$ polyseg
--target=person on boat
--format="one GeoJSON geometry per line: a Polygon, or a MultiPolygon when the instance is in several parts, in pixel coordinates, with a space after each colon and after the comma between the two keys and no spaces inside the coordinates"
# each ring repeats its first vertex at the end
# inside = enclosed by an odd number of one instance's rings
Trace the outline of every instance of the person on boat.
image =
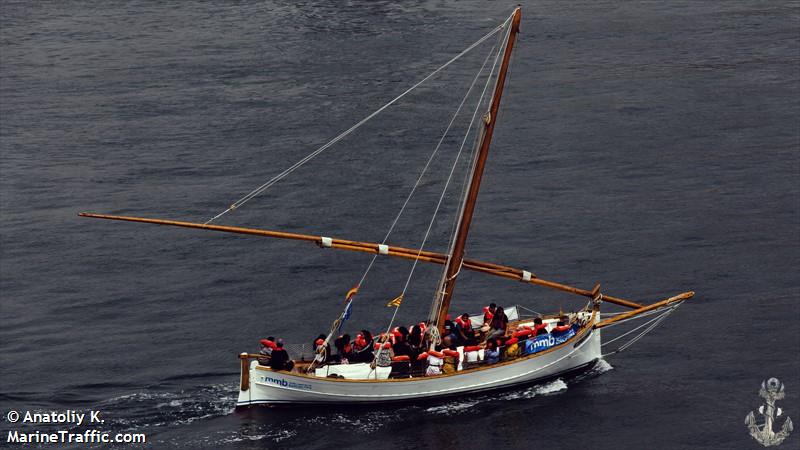
{"type": "Polygon", "coordinates": [[[455,323],[451,320],[451,316],[448,314],[445,319],[443,337],[449,337],[453,340],[457,339],[457,335],[455,323]]]}
{"type": "Polygon", "coordinates": [[[440,350],[457,350],[457,346],[454,343],[454,341],[451,336],[445,336],[442,340],[442,341],[441,345],[436,349],[440,350]]]}
{"type": "Polygon", "coordinates": [[[337,355],[335,356],[335,360],[342,364],[348,364],[349,360],[352,355],[352,346],[350,342],[350,334],[345,334],[340,336],[334,341],[334,345],[337,350],[337,355]]]}
{"type": "Polygon", "coordinates": [[[422,328],[418,325],[414,325],[411,329],[408,339],[408,344],[412,352],[412,356],[420,355],[423,341],[423,335],[422,328]]]}
{"type": "Polygon", "coordinates": [[[464,313],[456,319],[457,344],[465,346],[475,345],[477,342],[477,336],[475,330],[473,329],[469,314],[464,313]]]}
{"type": "Polygon", "coordinates": [[[358,352],[362,350],[366,347],[366,340],[364,336],[362,331],[357,334],[355,338],[352,342],[353,350],[354,352],[358,352]]]}
{"type": "Polygon", "coordinates": [[[442,374],[442,367],[444,363],[444,356],[442,353],[435,350],[429,350],[427,353],[427,368],[425,374],[427,376],[438,375],[442,374]]]}
{"type": "Polygon", "coordinates": [[[517,358],[521,353],[521,348],[518,339],[515,337],[511,337],[513,338],[507,340],[504,345],[505,346],[504,357],[506,360],[517,358]]]}
{"type": "Polygon", "coordinates": [[[317,362],[321,365],[329,361],[332,357],[330,345],[325,343],[326,339],[326,334],[320,334],[314,341],[313,347],[315,350],[316,355],[321,355],[317,362]]]}
{"type": "Polygon", "coordinates": [[[400,326],[395,330],[398,332],[402,335],[403,340],[407,342],[408,341],[409,333],[410,335],[409,329],[404,326],[400,326]]]}
{"type": "Polygon", "coordinates": [[[493,317],[497,307],[495,303],[489,303],[491,304],[483,308],[484,314],[484,319],[483,323],[486,324],[490,324],[491,321],[493,317]]]}
{"type": "Polygon", "coordinates": [[[390,342],[386,341],[381,343],[376,344],[376,348],[374,352],[374,362],[377,367],[392,367],[392,360],[395,356],[390,342]]]}
{"type": "Polygon", "coordinates": [[[259,350],[258,364],[264,366],[269,366],[272,353],[275,346],[274,337],[270,336],[269,337],[260,341],[261,347],[260,352],[259,350]]]}
{"type": "Polygon", "coordinates": [[[458,370],[459,360],[460,354],[454,349],[444,349],[442,352],[444,356],[443,360],[442,371],[443,373],[448,374],[454,373],[458,370]]]}
{"type": "Polygon", "coordinates": [[[489,365],[498,363],[500,358],[500,352],[497,343],[494,339],[490,339],[487,343],[487,345],[484,351],[484,357],[486,364],[490,364],[489,365]]]}
{"type": "Polygon", "coordinates": [[[284,348],[284,343],[282,339],[278,339],[275,345],[275,348],[272,352],[270,364],[271,369],[277,371],[291,371],[294,366],[293,361],[289,358],[289,354],[284,348]]]}
{"type": "Polygon", "coordinates": [[[497,307],[492,317],[490,324],[490,329],[487,335],[486,339],[489,340],[499,337],[504,336],[506,332],[508,324],[508,319],[504,312],[503,307],[497,307]]]}
{"type": "Polygon", "coordinates": [[[547,330],[547,325],[543,323],[542,317],[536,317],[534,320],[534,326],[532,330],[531,336],[533,337],[549,333],[547,330]]]}
{"type": "Polygon", "coordinates": [[[561,316],[558,321],[555,327],[551,331],[552,336],[560,336],[567,333],[571,328],[568,324],[567,326],[568,320],[569,320],[567,316],[561,316]]]}
{"type": "Polygon", "coordinates": [[[365,363],[373,361],[373,351],[374,341],[370,332],[366,330],[361,330],[352,344],[353,353],[349,360],[352,363],[365,363]]]}
{"type": "Polygon", "coordinates": [[[394,344],[392,345],[394,356],[398,356],[403,355],[412,356],[412,350],[407,341],[406,337],[400,329],[393,334],[394,338],[394,344]]]}
{"type": "Polygon", "coordinates": [[[491,329],[491,323],[497,308],[495,303],[490,303],[490,305],[483,308],[484,313],[483,320],[483,324],[479,330],[481,341],[484,341],[491,329]]]}

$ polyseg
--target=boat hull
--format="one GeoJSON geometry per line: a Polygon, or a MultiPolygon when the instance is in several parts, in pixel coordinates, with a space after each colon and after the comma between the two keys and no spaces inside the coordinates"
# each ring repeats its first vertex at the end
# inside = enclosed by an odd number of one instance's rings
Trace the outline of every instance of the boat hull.
{"type": "Polygon", "coordinates": [[[522,357],[518,359],[476,369],[452,374],[405,379],[375,380],[345,380],[322,378],[286,372],[277,372],[261,366],[254,361],[249,366],[249,382],[246,390],[240,390],[237,407],[256,405],[331,404],[368,404],[429,399],[507,388],[550,378],[590,365],[601,357],[600,344],[600,330],[588,330],[587,334],[581,335],[545,353],[522,357]]]}

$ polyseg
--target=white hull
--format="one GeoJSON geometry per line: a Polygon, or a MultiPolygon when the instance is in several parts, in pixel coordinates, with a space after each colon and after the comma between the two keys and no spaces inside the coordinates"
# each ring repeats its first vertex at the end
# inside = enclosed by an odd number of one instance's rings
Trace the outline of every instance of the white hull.
{"type": "Polygon", "coordinates": [[[600,330],[590,328],[574,338],[548,351],[477,369],[452,374],[404,379],[376,380],[338,380],[285,372],[275,372],[252,361],[249,367],[248,389],[240,391],[237,406],[295,404],[364,404],[428,399],[505,388],[548,378],[591,364],[601,357],[601,341],[600,330]]]}

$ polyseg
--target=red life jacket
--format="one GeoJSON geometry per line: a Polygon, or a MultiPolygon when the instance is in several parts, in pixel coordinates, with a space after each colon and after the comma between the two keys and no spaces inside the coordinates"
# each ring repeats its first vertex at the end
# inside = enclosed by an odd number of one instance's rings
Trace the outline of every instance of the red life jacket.
{"type": "Polygon", "coordinates": [[[356,347],[356,350],[360,350],[364,348],[367,344],[365,339],[363,335],[362,334],[358,334],[354,342],[354,346],[356,347]]]}
{"type": "Polygon", "coordinates": [[[484,323],[490,323],[494,315],[489,309],[489,306],[485,306],[483,309],[484,313],[484,323]]]}
{"type": "Polygon", "coordinates": [[[515,338],[521,339],[525,339],[529,336],[531,335],[531,330],[527,329],[529,330],[524,330],[515,332],[512,336],[515,338]]]}
{"type": "Polygon", "coordinates": [[[431,350],[427,352],[429,356],[430,355],[431,355],[441,359],[442,357],[443,359],[444,355],[442,352],[434,351],[436,350],[431,350]]]}

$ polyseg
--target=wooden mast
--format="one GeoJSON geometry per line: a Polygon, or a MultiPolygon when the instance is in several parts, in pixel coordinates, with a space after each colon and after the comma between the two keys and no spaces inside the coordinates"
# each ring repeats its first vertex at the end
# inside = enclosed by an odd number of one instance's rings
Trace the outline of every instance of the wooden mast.
{"type": "Polygon", "coordinates": [[[511,21],[510,28],[501,65],[489,111],[484,118],[484,127],[481,141],[469,186],[469,190],[465,199],[455,238],[452,252],[449,259],[441,291],[437,296],[441,295],[441,301],[438,308],[438,315],[436,323],[441,335],[444,331],[444,323],[452,298],[457,278],[463,262],[465,245],[469,230],[494,129],[512,51],[519,28],[521,17],[521,8],[517,8],[514,12],[511,21]]]}

